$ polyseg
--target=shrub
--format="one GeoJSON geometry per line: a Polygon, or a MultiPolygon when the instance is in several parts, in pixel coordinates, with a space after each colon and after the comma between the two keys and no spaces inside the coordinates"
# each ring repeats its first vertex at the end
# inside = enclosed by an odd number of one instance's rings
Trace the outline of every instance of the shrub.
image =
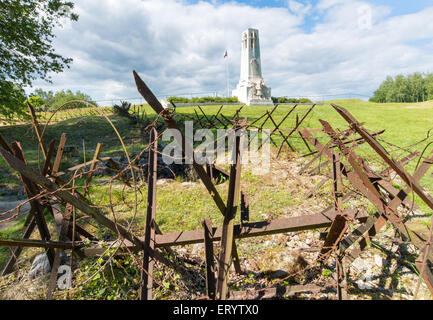
{"type": "Polygon", "coordinates": [[[310,99],[306,98],[300,98],[299,101],[299,103],[312,103],[312,101],[310,99]]]}
{"type": "Polygon", "coordinates": [[[294,98],[281,97],[277,98],[273,97],[272,99],[274,103],[281,103],[279,104],[286,103],[312,103],[311,99],[303,98],[298,99],[294,98]]]}
{"type": "Polygon", "coordinates": [[[200,97],[193,97],[189,99],[184,97],[178,97],[172,96],[167,99],[168,102],[179,103],[234,103],[239,102],[237,97],[214,97],[210,96],[200,97]]]}

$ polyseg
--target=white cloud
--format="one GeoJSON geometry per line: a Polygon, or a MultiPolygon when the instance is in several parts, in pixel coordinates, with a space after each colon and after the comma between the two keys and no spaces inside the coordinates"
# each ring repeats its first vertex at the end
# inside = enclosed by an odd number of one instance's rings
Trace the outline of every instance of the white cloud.
{"type": "Polygon", "coordinates": [[[309,7],[309,2],[289,1],[290,8],[255,8],[237,3],[203,2],[188,5],[185,1],[165,0],[91,0],[78,0],[75,7],[80,17],[78,22],[68,23],[59,31],[55,44],[59,52],[74,59],[72,67],[61,74],[53,75],[53,86],[40,82],[34,84],[45,88],[83,90],[97,99],[106,99],[138,97],[132,77],[132,69],[136,70],[157,94],[171,94],[205,92],[225,92],[225,61],[222,56],[227,48],[230,60],[231,88],[235,86],[238,80],[240,67],[240,33],[250,26],[260,30],[263,74],[274,95],[309,95],[352,92],[370,95],[387,75],[433,70],[433,54],[431,49],[433,36],[433,6],[411,15],[389,17],[390,9],[360,1],[323,0],[313,7],[309,7]],[[360,28],[358,8],[367,5],[371,7],[371,28],[360,28]],[[307,9],[314,16],[321,15],[319,20],[306,22],[307,9]],[[315,23],[310,32],[305,32],[304,23],[315,23]]]}
{"type": "Polygon", "coordinates": [[[307,4],[303,4],[300,2],[293,0],[288,0],[288,6],[289,8],[294,14],[299,15],[306,15],[312,8],[312,7],[311,3],[307,2],[307,4]]]}

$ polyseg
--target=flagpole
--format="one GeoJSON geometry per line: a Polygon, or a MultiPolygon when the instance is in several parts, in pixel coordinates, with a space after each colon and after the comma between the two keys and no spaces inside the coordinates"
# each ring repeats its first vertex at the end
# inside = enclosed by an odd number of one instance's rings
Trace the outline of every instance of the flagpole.
{"type": "Polygon", "coordinates": [[[230,97],[229,79],[229,62],[227,52],[227,50],[225,55],[226,61],[226,85],[227,95],[225,96],[230,97]]]}

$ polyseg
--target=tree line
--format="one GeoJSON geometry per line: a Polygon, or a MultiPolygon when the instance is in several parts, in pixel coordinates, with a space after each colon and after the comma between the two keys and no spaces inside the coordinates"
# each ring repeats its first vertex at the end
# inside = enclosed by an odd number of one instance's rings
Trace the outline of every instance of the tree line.
{"type": "Polygon", "coordinates": [[[88,95],[79,91],[75,92],[75,93],[70,90],[62,90],[55,93],[52,91],[45,91],[41,89],[36,89],[34,93],[31,94],[28,100],[32,105],[36,111],[53,111],[57,109],[62,106],[63,109],[69,109],[84,108],[89,107],[89,103],[94,104],[92,105],[98,106],[96,102],[88,95]],[[88,102],[88,103],[75,102],[70,103],[66,104],[68,101],[81,100],[88,102]]]}
{"type": "Polygon", "coordinates": [[[194,97],[190,98],[182,97],[172,96],[168,98],[167,99],[168,102],[179,103],[230,103],[234,103],[238,102],[238,98],[236,97],[220,97],[216,96],[216,97],[211,96],[201,97],[194,97]]]}
{"type": "Polygon", "coordinates": [[[373,102],[383,103],[388,102],[421,102],[433,99],[433,73],[421,73],[417,72],[406,76],[400,74],[394,77],[388,76],[374,93],[374,96],[369,100],[373,102]]]}
{"type": "MultiPolygon", "coordinates": [[[[189,98],[172,96],[167,99],[168,102],[179,103],[235,103],[239,102],[238,97],[234,96],[235,97],[213,97],[209,96],[205,97],[195,97],[189,98]]],[[[304,98],[296,99],[298,98],[276,97],[271,97],[274,104],[278,104],[287,103],[312,103],[311,99],[304,98]]]]}

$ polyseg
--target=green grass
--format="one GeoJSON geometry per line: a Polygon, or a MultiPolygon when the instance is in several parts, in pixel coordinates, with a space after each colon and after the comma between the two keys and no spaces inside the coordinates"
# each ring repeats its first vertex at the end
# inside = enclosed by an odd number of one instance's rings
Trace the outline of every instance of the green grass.
{"type": "MultiPolygon", "coordinates": [[[[308,214],[331,203],[330,185],[322,186],[324,197],[305,199],[306,190],[293,179],[284,176],[282,168],[273,168],[272,174],[265,176],[254,175],[248,166],[242,170],[241,189],[249,195],[251,221],[276,218],[287,215],[298,214],[308,214]]],[[[433,110],[433,102],[405,104],[378,104],[357,100],[331,101],[345,108],[356,117],[359,122],[365,122],[365,127],[371,131],[386,130],[381,139],[404,148],[426,137],[428,130],[432,128],[433,110]]],[[[156,220],[164,233],[201,228],[200,219],[211,218],[215,226],[222,224],[222,217],[202,183],[184,184],[177,180],[157,186],[157,211],[156,220]]],[[[79,116],[68,119],[59,118],[47,127],[44,140],[47,144],[53,138],[59,139],[62,132],[68,135],[67,145],[76,145],[80,151],[79,158],[64,158],[61,170],[83,161],[82,140],[85,139],[86,159],[91,159],[97,142],[103,143],[102,156],[118,154],[122,150],[120,142],[113,129],[103,117],[81,117],[79,111],[68,110],[69,114],[79,116]]],[[[21,124],[13,126],[0,126],[0,134],[9,142],[16,140],[20,141],[29,164],[37,169],[38,159],[37,140],[30,124],[21,124]]],[[[129,153],[137,152],[147,145],[147,135],[143,136],[139,127],[105,109],[105,111],[125,141],[129,153]]],[[[316,107],[303,124],[304,128],[321,128],[319,118],[328,121],[333,127],[345,130],[348,126],[344,119],[327,102],[316,107]]],[[[125,201],[122,200],[122,185],[115,183],[111,195],[118,221],[124,224],[132,220],[134,213],[131,209],[135,199],[133,190],[127,187],[124,193],[125,201]]],[[[139,201],[133,229],[139,235],[143,234],[145,220],[147,185],[140,187],[139,201]]],[[[2,158],[0,158],[0,181],[3,189],[15,190],[19,185],[17,175],[9,170],[2,158]]],[[[105,206],[109,205],[109,185],[91,187],[89,198],[96,205],[105,206]]],[[[243,107],[240,117],[247,117],[250,123],[272,108],[270,107],[243,107]]],[[[377,164],[381,162],[368,145],[364,145],[356,150],[373,164],[377,164]]],[[[14,226],[1,234],[2,237],[11,238],[20,237],[24,221],[20,219],[14,226]]],[[[182,107],[177,109],[177,120],[187,120],[183,115],[195,117],[195,107],[182,107]]],[[[292,106],[282,106],[273,113],[274,121],[278,124],[292,106]]],[[[433,190],[433,181],[430,170],[420,183],[428,190],[433,190]]],[[[301,153],[308,152],[299,137],[290,141],[301,153]]],[[[222,112],[226,117],[231,118],[239,106],[225,106],[222,112]]],[[[0,268],[4,265],[9,255],[8,248],[0,248],[0,268]]],[[[296,117],[294,112],[281,128],[286,129],[294,127],[296,117]]],[[[228,182],[217,186],[223,200],[227,197],[228,182]]],[[[101,238],[106,230],[88,225],[88,229],[101,238]]],[[[220,106],[204,106],[207,116],[214,114],[219,110],[220,106]]],[[[383,145],[395,158],[404,155],[400,150],[383,145]]],[[[256,243],[246,239],[240,250],[247,255],[245,247],[256,243]]],[[[297,110],[300,118],[310,106],[299,106],[297,110]]],[[[430,139],[410,149],[422,151],[430,139]]],[[[143,106],[140,111],[155,116],[149,106],[143,106]]],[[[429,213],[428,207],[418,199],[416,201],[424,212],[429,213]]],[[[323,143],[329,140],[324,133],[315,133],[323,143]]],[[[412,173],[417,161],[412,161],[406,168],[412,173]]],[[[107,180],[103,178],[95,178],[93,182],[97,184],[107,180]]],[[[278,144],[283,140],[276,134],[273,138],[278,144]]],[[[368,210],[373,212],[374,208],[365,201],[368,210]]],[[[270,120],[265,127],[270,129],[274,127],[270,120]]],[[[290,155],[285,151],[281,159],[287,159],[290,155]]],[[[87,221],[94,225],[89,218],[81,222],[87,221]]],[[[318,181],[306,183],[313,185],[318,181]]]]}
{"type": "MultiPolygon", "coordinates": [[[[22,234],[24,232],[22,232],[26,218],[25,216],[18,218],[15,224],[6,230],[0,232],[0,238],[5,239],[15,239],[19,238],[22,234]]],[[[10,256],[10,252],[9,248],[5,247],[0,247],[0,268],[3,268],[10,256]]]]}
{"type": "MultiPolygon", "coordinates": [[[[377,104],[354,99],[331,101],[315,107],[314,111],[307,117],[302,126],[309,128],[321,128],[319,118],[327,121],[335,128],[346,129],[348,123],[330,106],[331,102],[346,108],[361,122],[365,122],[365,127],[372,131],[386,130],[381,138],[391,143],[404,147],[412,144],[426,137],[427,131],[433,126],[431,122],[433,118],[433,102],[414,104],[377,104]]],[[[67,145],[76,145],[80,151],[80,159],[70,159],[66,157],[62,165],[62,169],[81,161],[84,157],[82,151],[82,142],[85,138],[86,159],[91,159],[94,150],[98,142],[103,142],[102,156],[111,155],[121,150],[121,144],[110,124],[102,116],[92,117],[78,117],[54,122],[48,126],[44,138],[46,144],[54,138],[58,139],[63,132],[67,134],[67,145]]],[[[36,137],[29,123],[15,126],[0,127],[0,133],[9,142],[16,140],[21,142],[28,162],[36,168],[38,165],[38,155],[42,159],[42,155],[38,154],[36,137]]],[[[161,209],[168,217],[160,216],[169,221],[173,221],[173,225],[186,223],[182,221],[175,222],[168,218],[176,212],[178,208],[185,208],[185,212],[201,211],[208,212],[214,206],[201,191],[193,190],[188,193],[189,198],[197,200],[192,207],[187,199],[180,197],[174,190],[170,190],[166,192],[173,195],[161,209]]],[[[104,112],[108,115],[127,145],[128,152],[138,151],[147,145],[147,141],[141,136],[139,128],[130,124],[129,120],[114,115],[109,108],[103,108],[104,112]]],[[[250,123],[267,111],[270,107],[251,107],[242,108],[240,116],[247,117],[250,123]]],[[[189,120],[181,115],[194,116],[194,110],[200,111],[195,107],[181,107],[177,109],[178,119],[189,120]]],[[[274,120],[278,123],[292,107],[282,105],[273,114],[274,120]]],[[[239,106],[233,105],[224,107],[222,112],[226,117],[231,118],[239,106]]],[[[203,107],[208,116],[216,113],[221,106],[214,105],[203,107]]],[[[292,128],[295,124],[295,112],[284,123],[282,128],[292,128]]],[[[300,139],[293,139],[292,144],[303,153],[307,151],[300,139]]],[[[368,157],[374,154],[365,143],[358,152],[368,157]]],[[[1,176],[2,181],[7,182],[5,175],[8,168],[0,158],[1,176]]],[[[428,190],[433,186],[433,182],[429,174],[422,181],[428,190]]],[[[90,111],[81,109],[63,111],[71,115],[79,115],[90,111]]],[[[155,115],[149,106],[141,106],[140,113],[145,111],[148,116],[155,115]]],[[[259,182],[261,178],[245,173],[245,179],[259,182]]],[[[298,106],[299,118],[310,106],[298,106]]],[[[282,140],[280,135],[276,135],[272,138],[279,144],[282,140]]],[[[273,207],[277,208],[279,204],[279,199],[272,199],[273,207]]],[[[274,127],[271,121],[267,121],[265,127],[270,129],[274,127]]],[[[409,171],[413,171],[415,164],[414,160],[408,167],[409,171]]],[[[426,143],[418,145],[415,149],[421,151],[426,143]]],[[[323,137],[322,142],[328,140],[322,132],[317,135],[323,137]]],[[[269,197],[278,197],[278,189],[276,195],[270,194],[269,197]]],[[[266,200],[266,192],[262,200],[266,200]]],[[[389,151],[397,152],[388,147],[389,151]]],[[[250,183],[252,188],[255,183],[250,183]]],[[[264,121],[260,120],[258,124],[264,121]]]]}
{"type": "MultiPolygon", "coordinates": [[[[409,146],[427,136],[428,130],[432,128],[433,110],[433,101],[421,103],[390,103],[384,104],[372,103],[357,99],[328,101],[317,106],[303,122],[302,127],[311,128],[322,128],[319,119],[327,120],[334,128],[344,129],[348,127],[346,121],[330,106],[332,102],[345,108],[356,117],[359,122],[364,122],[366,128],[371,131],[386,130],[380,138],[390,143],[403,147],[409,146]]],[[[102,156],[111,155],[122,150],[120,142],[113,129],[103,117],[80,117],[79,115],[90,113],[92,109],[62,110],[56,116],[79,116],[68,120],[55,121],[47,127],[44,140],[47,144],[54,138],[58,139],[63,132],[67,134],[67,145],[76,145],[80,151],[80,159],[70,159],[66,157],[61,169],[65,168],[83,160],[82,144],[84,138],[86,150],[86,159],[91,159],[94,150],[98,142],[103,143],[102,156]]],[[[42,158],[37,149],[37,139],[29,123],[20,125],[0,127],[0,134],[10,142],[16,139],[21,142],[27,159],[30,165],[38,167],[38,157],[42,158]]],[[[114,115],[111,108],[102,108],[103,112],[108,115],[127,145],[128,152],[140,151],[147,143],[146,138],[142,136],[138,127],[130,124],[129,120],[114,115]]],[[[239,117],[247,117],[250,123],[272,107],[259,106],[250,106],[242,109],[239,117]]],[[[189,118],[183,116],[195,117],[195,109],[200,116],[201,114],[197,107],[181,107],[177,109],[178,116],[175,118],[181,123],[189,118]]],[[[19,185],[17,180],[5,178],[6,172],[10,172],[2,159],[0,159],[0,178],[3,183],[9,183],[13,186],[19,185]]],[[[368,145],[364,144],[356,150],[359,154],[369,159],[373,157],[373,161],[380,162],[377,156],[368,145]]],[[[282,105],[272,115],[277,124],[293,106],[287,105],[282,105]]],[[[136,106],[136,111],[141,114],[145,113],[152,118],[156,115],[148,105],[136,106]]],[[[224,106],[222,112],[227,118],[231,118],[239,106],[235,105],[224,106]]],[[[286,129],[294,127],[296,118],[295,112],[283,123],[282,128],[286,129]]],[[[291,143],[302,153],[307,151],[300,138],[291,139],[291,143]]],[[[422,180],[422,184],[429,190],[433,190],[433,180],[428,173],[422,180]]],[[[208,117],[217,112],[221,106],[214,105],[203,107],[208,117]]],[[[396,158],[405,154],[384,144],[387,149],[396,158]]],[[[299,106],[296,110],[301,118],[309,106],[299,106]]],[[[316,133],[323,143],[329,139],[324,133],[316,133]]],[[[410,173],[414,170],[417,161],[412,161],[407,167],[410,173]]],[[[428,141],[410,149],[421,151],[428,141]]],[[[278,145],[283,140],[278,134],[272,137],[278,145]]],[[[268,120],[265,127],[271,129],[275,126],[268,120]]],[[[172,198],[170,203],[176,203],[172,198]]],[[[264,122],[260,120],[257,124],[264,122]]]]}

